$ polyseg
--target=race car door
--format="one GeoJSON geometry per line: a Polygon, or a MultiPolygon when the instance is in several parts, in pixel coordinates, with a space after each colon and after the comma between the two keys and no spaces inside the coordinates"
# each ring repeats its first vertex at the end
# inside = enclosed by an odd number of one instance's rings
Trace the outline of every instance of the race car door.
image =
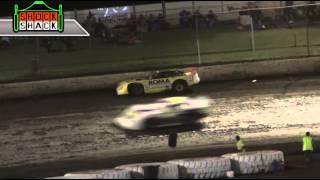
{"type": "Polygon", "coordinates": [[[148,91],[151,93],[155,92],[159,92],[164,91],[170,89],[171,84],[169,78],[169,73],[165,72],[161,72],[156,74],[150,79],[149,78],[148,85],[148,91]]]}

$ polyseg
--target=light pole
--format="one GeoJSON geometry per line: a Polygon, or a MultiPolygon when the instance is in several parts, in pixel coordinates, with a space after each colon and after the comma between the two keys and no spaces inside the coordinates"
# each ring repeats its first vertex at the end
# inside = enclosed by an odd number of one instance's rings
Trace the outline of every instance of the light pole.
{"type": "Polygon", "coordinates": [[[166,18],[166,4],[164,0],[162,2],[162,6],[163,16],[165,20],[166,18]]]}
{"type": "Polygon", "coordinates": [[[253,22],[254,24],[253,19],[251,14],[250,18],[251,22],[250,20],[251,32],[251,42],[252,52],[254,56],[255,54],[255,42],[254,31],[254,27],[253,22]]]}
{"type": "Polygon", "coordinates": [[[307,47],[307,51],[309,57],[310,55],[310,49],[309,34],[309,20],[307,22],[306,29],[306,33],[307,47]]]}
{"type": "Polygon", "coordinates": [[[201,63],[201,60],[200,47],[198,27],[198,13],[196,16],[195,11],[195,2],[193,1],[192,0],[193,14],[195,18],[195,22],[196,34],[195,33],[196,41],[197,48],[198,60],[198,64],[200,67],[201,63]]]}

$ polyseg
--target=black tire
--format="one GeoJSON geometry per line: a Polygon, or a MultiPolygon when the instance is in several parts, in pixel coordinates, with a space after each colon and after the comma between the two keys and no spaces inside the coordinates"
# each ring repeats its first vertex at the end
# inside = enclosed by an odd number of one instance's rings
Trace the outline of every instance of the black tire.
{"type": "Polygon", "coordinates": [[[146,120],[144,127],[145,130],[153,129],[156,128],[157,124],[157,122],[158,122],[156,118],[150,118],[146,120]]]}
{"type": "Polygon", "coordinates": [[[140,84],[130,84],[128,88],[129,94],[130,95],[139,96],[144,94],[144,87],[140,84]]]}
{"type": "Polygon", "coordinates": [[[188,87],[187,83],[186,82],[182,80],[177,80],[179,81],[175,81],[172,87],[172,90],[176,93],[185,93],[187,91],[188,87]]]}
{"type": "Polygon", "coordinates": [[[170,135],[169,133],[168,142],[168,146],[173,148],[176,147],[177,143],[177,139],[178,139],[177,133],[171,133],[170,135]]]}

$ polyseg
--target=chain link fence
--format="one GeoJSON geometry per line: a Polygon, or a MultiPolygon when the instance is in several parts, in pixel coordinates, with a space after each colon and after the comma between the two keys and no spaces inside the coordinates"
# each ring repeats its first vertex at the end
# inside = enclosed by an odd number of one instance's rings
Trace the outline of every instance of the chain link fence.
{"type": "Polygon", "coordinates": [[[45,79],[111,73],[146,70],[153,70],[163,68],[172,68],[182,66],[193,66],[209,64],[220,64],[241,61],[319,55],[320,39],[318,35],[320,31],[320,6],[316,5],[310,6],[305,2],[296,2],[292,4],[281,1],[272,2],[268,1],[250,1],[242,2],[232,1],[228,2],[220,1],[213,5],[209,2],[193,3],[191,1],[186,4],[179,2],[165,4],[166,11],[163,11],[162,4],[152,5],[153,9],[149,10],[145,7],[121,7],[65,12],[66,18],[76,18],[92,36],[88,37],[16,37],[12,38],[2,37],[0,47],[0,83],[19,81],[45,79]],[[135,11],[135,18],[132,16],[135,11]]]}

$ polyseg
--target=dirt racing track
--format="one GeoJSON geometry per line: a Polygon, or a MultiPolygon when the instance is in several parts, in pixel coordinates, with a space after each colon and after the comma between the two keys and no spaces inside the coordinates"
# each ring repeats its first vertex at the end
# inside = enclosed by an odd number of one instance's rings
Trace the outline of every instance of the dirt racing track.
{"type": "MultiPolygon", "coordinates": [[[[158,151],[171,151],[167,146],[167,132],[160,131],[137,133],[131,133],[125,132],[113,126],[112,119],[122,111],[128,105],[139,103],[149,103],[158,98],[170,96],[170,94],[148,95],[142,98],[117,97],[110,91],[93,91],[84,93],[70,94],[5,101],[1,101],[0,141],[1,145],[0,154],[0,168],[15,167],[32,163],[41,163],[74,159],[92,156],[118,156],[139,153],[158,151]]],[[[259,79],[254,83],[247,81],[212,83],[204,83],[194,88],[192,95],[206,95],[215,100],[210,112],[210,116],[202,120],[202,128],[184,130],[180,128],[172,129],[178,132],[178,148],[191,148],[208,145],[219,145],[234,142],[234,136],[239,134],[250,147],[250,142],[259,142],[275,141],[279,142],[286,141],[300,141],[302,135],[308,130],[315,136],[320,134],[320,120],[317,115],[320,105],[320,82],[319,77],[292,77],[279,79],[259,79]]],[[[57,176],[64,174],[53,174],[57,176]]]]}
{"type": "MultiPolygon", "coordinates": [[[[216,65],[212,65],[197,67],[199,65],[195,65],[202,82],[208,82],[220,80],[232,80],[253,78],[257,77],[290,75],[309,74],[318,74],[320,71],[320,61],[318,57],[308,57],[310,58],[287,59],[269,60],[255,61],[225,64],[216,65]]],[[[105,88],[114,89],[118,83],[124,80],[145,77],[149,75],[150,71],[145,71],[143,72],[132,72],[128,73],[112,74],[81,77],[56,79],[52,80],[45,80],[28,82],[16,83],[0,84],[0,100],[5,99],[10,99],[28,97],[34,96],[55,94],[86,91],[90,90],[107,89],[105,88]]],[[[190,69],[189,67],[181,69],[190,69]]]]}

